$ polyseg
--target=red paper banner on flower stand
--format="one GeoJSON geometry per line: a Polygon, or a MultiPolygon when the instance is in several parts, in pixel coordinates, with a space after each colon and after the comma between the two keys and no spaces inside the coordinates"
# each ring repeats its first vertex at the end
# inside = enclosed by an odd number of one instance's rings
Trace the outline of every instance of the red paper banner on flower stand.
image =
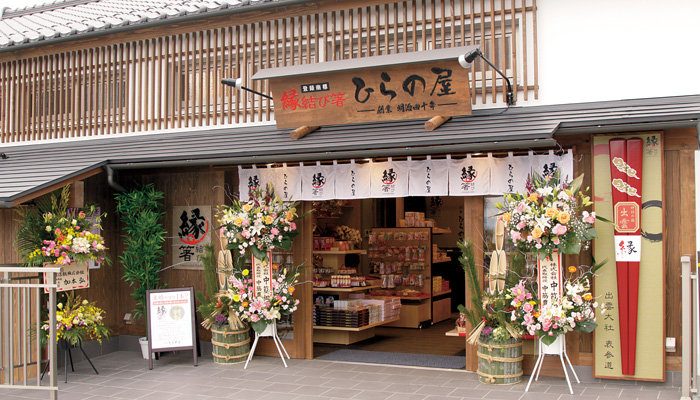
{"type": "Polygon", "coordinates": [[[270,298],[272,281],[272,252],[268,250],[267,253],[267,260],[258,259],[251,254],[253,267],[253,278],[254,296],[257,297],[270,298]]]}
{"type": "Polygon", "coordinates": [[[560,253],[554,252],[551,257],[548,257],[543,260],[538,258],[537,262],[538,268],[538,283],[539,297],[541,300],[541,307],[544,307],[560,301],[562,294],[562,276],[561,269],[562,257],[560,253]]]}

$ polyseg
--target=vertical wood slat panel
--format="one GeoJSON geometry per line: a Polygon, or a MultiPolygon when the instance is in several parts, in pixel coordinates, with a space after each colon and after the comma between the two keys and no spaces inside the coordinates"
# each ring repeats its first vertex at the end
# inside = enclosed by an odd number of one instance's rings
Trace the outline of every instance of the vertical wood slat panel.
{"type": "MultiPolygon", "coordinates": [[[[484,6],[485,0],[480,3],[480,21],[479,28],[480,26],[479,42],[481,45],[482,51],[487,52],[487,44],[485,40],[486,35],[485,28],[485,8],[484,6]]],[[[486,104],[487,87],[486,82],[486,65],[483,59],[479,57],[479,70],[481,73],[481,88],[482,104],[486,104]]]]}
{"type": "MultiPolygon", "coordinates": [[[[240,41],[242,49],[243,55],[243,65],[242,76],[246,76],[245,81],[247,85],[247,83],[248,71],[248,26],[244,24],[242,31],[242,36],[243,40],[240,41]]],[[[242,116],[242,122],[247,122],[248,118],[248,91],[238,91],[238,95],[242,97],[241,101],[243,109],[242,116]]],[[[293,59],[293,54],[291,56],[293,59]]]]}
{"type": "MultiPolygon", "coordinates": [[[[213,114],[214,116],[213,125],[223,124],[224,120],[223,109],[223,97],[219,95],[220,85],[220,79],[221,77],[219,73],[220,69],[223,69],[225,65],[222,60],[220,68],[219,59],[220,53],[223,58],[223,44],[224,38],[222,29],[217,29],[213,32],[215,33],[213,50],[214,54],[214,65],[213,69],[214,75],[212,82],[214,86],[213,107],[213,114]]],[[[222,90],[222,95],[223,95],[223,88],[222,90]]]]}
{"type": "MultiPolygon", "coordinates": [[[[242,80],[245,77],[241,74],[240,61],[240,57],[241,31],[240,26],[235,26],[235,32],[234,37],[236,40],[235,52],[234,73],[233,77],[238,78],[239,76],[242,80]]],[[[240,122],[240,92],[232,89],[232,94],[235,98],[235,109],[234,107],[235,122],[238,123],[240,122]]]]}
{"type": "MultiPolygon", "coordinates": [[[[522,25],[522,46],[523,50],[522,55],[523,71],[522,80],[524,89],[523,92],[523,97],[526,102],[528,98],[528,91],[527,89],[529,80],[527,70],[528,70],[527,65],[527,24],[523,22],[522,25]]],[[[521,0],[522,14],[524,20],[527,13],[527,0],[521,0]]]]}
{"type": "MultiPolygon", "coordinates": [[[[500,61],[499,65],[502,72],[503,70],[507,75],[506,48],[506,28],[505,5],[505,0],[501,0],[500,7],[500,19],[501,23],[500,48],[501,48],[500,55],[500,61]]],[[[506,96],[507,90],[505,80],[502,80],[503,85],[502,86],[502,101],[506,102],[506,96]]]]}
{"type": "Polygon", "coordinates": [[[539,85],[538,84],[538,62],[537,39],[537,9],[536,0],[532,0],[532,15],[533,21],[532,25],[533,37],[533,57],[534,93],[534,97],[536,101],[538,98],[539,85]]]}
{"type": "Polygon", "coordinates": [[[193,107],[192,96],[190,92],[190,83],[195,72],[190,73],[190,60],[192,60],[192,65],[194,68],[194,61],[192,58],[191,42],[194,42],[194,33],[190,33],[186,34],[185,53],[184,63],[185,67],[184,83],[182,88],[184,92],[183,98],[184,106],[184,126],[189,127],[190,118],[189,117],[192,107],[193,107]]]}
{"type": "Polygon", "coordinates": [[[164,90],[164,86],[163,73],[163,65],[166,52],[164,49],[166,38],[159,38],[157,48],[158,53],[155,65],[152,66],[152,70],[157,71],[157,76],[154,83],[154,87],[158,88],[154,92],[156,98],[154,102],[156,106],[157,129],[162,129],[163,119],[163,104],[164,90]]]}
{"type": "Polygon", "coordinates": [[[516,50],[517,46],[516,33],[517,30],[515,14],[516,16],[516,0],[511,0],[512,33],[511,38],[511,61],[513,69],[513,83],[514,99],[517,100],[518,87],[517,82],[518,71],[517,64],[517,55],[516,50]]]}
{"type": "Polygon", "coordinates": [[[206,88],[205,95],[206,102],[205,103],[205,108],[203,111],[199,111],[205,116],[205,126],[211,125],[211,105],[211,87],[212,83],[211,78],[212,46],[211,47],[212,38],[212,31],[205,31],[206,33],[205,39],[206,47],[206,54],[205,52],[206,64],[204,78],[202,85],[206,88]]]}
{"type": "MultiPolygon", "coordinates": [[[[491,28],[490,41],[490,47],[491,49],[490,54],[491,60],[495,60],[497,55],[496,48],[496,41],[495,34],[496,30],[495,23],[495,0],[490,0],[490,24],[491,28]]],[[[492,69],[491,72],[492,79],[491,82],[491,86],[492,102],[495,103],[497,94],[497,82],[500,76],[492,69]]],[[[502,67],[500,71],[503,71],[502,67]]],[[[504,82],[501,83],[504,85],[504,82]]]]}

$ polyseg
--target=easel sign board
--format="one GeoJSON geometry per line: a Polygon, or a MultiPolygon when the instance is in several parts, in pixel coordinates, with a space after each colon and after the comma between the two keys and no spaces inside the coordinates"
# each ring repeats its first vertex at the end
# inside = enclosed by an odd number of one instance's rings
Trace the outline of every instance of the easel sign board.
{"type": "Polygon", "coordinates": [[[152,290],[147,290],[147,309],[149,369],[153,369],[152,353],[164,351],[193,350],[194,365],[197,366],[196,335],[194,292],[192,287],[186,288],[176,288],[152,290]]]}

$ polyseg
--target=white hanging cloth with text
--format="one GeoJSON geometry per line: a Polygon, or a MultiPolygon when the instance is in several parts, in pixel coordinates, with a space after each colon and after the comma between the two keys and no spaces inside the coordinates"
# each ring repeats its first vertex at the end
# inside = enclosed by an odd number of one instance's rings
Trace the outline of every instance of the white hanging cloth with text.
{"type": "Polygon", "coordinates": [[[493,158],[493,166],[491,174],[491,193],[495,195],[501,195],[505,193],[510,193],[519,192],[524,193],[526,190],[527,180],[532,168],[532,164],[529,157],[522,156],[520,157],[514,157],[511,151],[506,158],[493,158]]]}
{"type": "Polygon", "coordinates": [[[405,197],[408,196],[409,178],[409,169],[407,161],[392,161],[390,158],[388,162],[372,163],[371,166],[370,185],[371,197],[378,198],[405,197]]]}
{"type": "Polygon", "coordinates": [[[285,162],[282,167],[274,168],[268,168],[269,172],[269,180],[273,183],[275,190],[275,194],[281,198],[281,200],[286,202],[300,200],[301,194],[301,172],[299,167],[288,167],[285,162]]]}
{"type": "Polygon", "coordinates": [[[330,200],[336,198],[335,187],[335,165],[321,165],[317,163],[316,165],[309,165],[301,167],[301,195],[299,200],[316,201],[330,200]]]}
{"type": "Polygon", "coordinates": [[[370,184],[370,163],[360,164],[356,164],[353,159],[349,164],[337,164],[335,171],[336,178],[335,181],[335,191],[337,199],[362,199],[371,197],[370,184]]]}
{"type": "Polygon", "coordinates": [[[429,159],[418,161],[410,160],[409,181],[409,196],[444,196],[448,195],[448,174],[446,172],[450,161],[445,159],[435,160],[429,159]]]}
{"type": "Polygon", "coordinates": [[[448,172],[449,176],[449,195],[455,196],[489,195],[491,192],[491,173],[493,158],[489,153],[488,157],[477,157],[475,158],[470,155],[463,159],[451,159],[448,172]]]}
{"type": "Polygon", "coordinates": [[[239,174],[239,200],[242,202],[246,202],[250,200],[250,195],[252,191],[258,188],[264,188],[270,181],[271,174],[265,171],[268,169],[259,169],[255,167],[249,169],[245,169],[239,166],[238,172],[239,174]]]}

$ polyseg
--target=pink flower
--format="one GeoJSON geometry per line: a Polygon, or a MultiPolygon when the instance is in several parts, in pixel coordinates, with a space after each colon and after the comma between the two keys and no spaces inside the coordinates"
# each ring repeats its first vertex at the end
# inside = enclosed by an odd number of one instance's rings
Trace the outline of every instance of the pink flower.
{"type": "Polygon", "coordinates": [[[528,313],[532,312],[534,308],[532,304],[528,302],[527,302],[522,305],[523,311],[524,311],[528,313]]]}
{"type": "Polygon", "coordinates": [[[521,233],[516,231],[511,231],[511,238],[514,242],[520,239],[521,239],[521,233]]]}
{"type": "Polygon", "coordinates": [[[567,227],[561,224],[556,224],[552,229],[552,234],[559,235],[564,235],[567,231],[567,227]]]}
{"type": "Polygon", "coordinates": [[[259,316],[256,314],[254,314],[250,316],[251,322],[258,322],[259,320],[259,316]]]}
{"type": "Polygon", "coordinates": [[[272,235],[275,236],[279,235],[280,231],[275,227],[273,227],[270,232],[271,232],[272,235]]]}
{"type": "Polygon", "coordinates": [[[296,230],[296,224],[293,222],[291,222],[289,226],[290,228],[290,230],[296,230]]]}
{"type": "Polygon", "coordinates": [[[520,230],[521,230],[526,227],[527,224],[526,221],[520,221],[516,226],[517,229],[520,230]]]}

